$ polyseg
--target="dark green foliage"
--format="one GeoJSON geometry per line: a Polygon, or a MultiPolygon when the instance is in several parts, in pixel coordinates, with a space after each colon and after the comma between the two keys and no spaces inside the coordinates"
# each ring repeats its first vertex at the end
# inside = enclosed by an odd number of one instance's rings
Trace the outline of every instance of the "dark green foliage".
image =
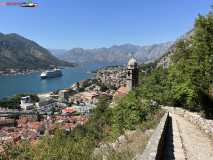
{"type": "Polygon", "coordinates": [[[39,122],[44,120],[44,116],[40,114],[37,115],[38,119],[39,122]]]}
{"type": "Polygon", "coordinates": [[[104,84],[101,84],[100,87],[100,91],[105,92],[107,89],[108,91],[108,87],[104,84]]]}
{"type": "Polygon", "coordinates": [[[4,98],[1,100],[0,101],[0,107],[4,108],[15,109],[20,109],[20,103],[21,103],[20,101],[21,97],[30,96],[31,98],[32,103],[37,102],[39,101],[39,97],[37,95],[33,94],[17,94],[16,96],[12,97],[9,99],[4,98]]]}
{"type": "Polygon", "coordinates": [[[16,113],[9,115],[8,118],[13,119],[19,119],[20,113],[16,113]]]}
{"type": "Polygon", "coordinates": [[[117,106],[113,108],[113,116],[112,121],[118,126],[121,133],[125,130],[128,129],[132,130],[135,129],[136,126],[143,121],[145,121],[148,119],[149,115],[153,115],[160,109],[156,106],[152,105],[152,103],[148,101],[142,103],[141,91],[136,89],[121,99],[116,101],[115,100],[116,105],[117,106]]]}
{"type": "Polygon", "coordinates": [[[69,90],[69,95],[71,95],[71,96],[75,94],[77,92],[75,91],[71,88],[69,90]]]}
{"type": "Polygon", "coordinates": [[[183,107],[192,111],[198,111],[203,112],[207,118],[213,118],[213,90],[212,86],[213,82],[213,20],[213,15],[211,11],[207,16],[199,16],[195,23],[195,33],[190,39],[186,40],[180,40],[176,45],[176,50],[174,56],[172,57],[173,63],[169,68],[165,69],[159,69],[152,71],[152,73],[142,84],[141,90],[144,98],[145,97],[148,99],[152,99],[162,104],[173,106],[183,107]]]}
{"type": "Polygon", "coordinates": [[[156,69],[158,61],[153,61],[155,62],[151,62],[147,64],[140,64],[138,67],[141,72],[142,70],[141,74],[143,75],[147,75],[151,73],[151,70],[156,69]]]}

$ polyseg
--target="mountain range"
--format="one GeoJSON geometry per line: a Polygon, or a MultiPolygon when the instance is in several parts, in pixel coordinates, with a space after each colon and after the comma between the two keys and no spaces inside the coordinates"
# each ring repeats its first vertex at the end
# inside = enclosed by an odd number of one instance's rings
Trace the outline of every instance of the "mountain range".
{"type": "Polygon", "coordinates": [[[30,69],[43,69],[59,67],[71,67],[76,65],[74,64],[70,63],[59,60],[55,57],[46,49],[42,47],[35,42],[25,38],[15,33],[7,34],[0,33],[0,70],[5,69],[19,69],[23,70],[30,69]]]}
{"type": "Polygon", "coordinates": [[[55,49],[47,48],[48,51],[53,55],[58,58],[59,58],[66,54],[69,50],[63,49],[55,49]]]}
{"type": "Polygon", "coordinates": [[[78,48],[74,48],[70,50],[65,53],[65,50],[59,50],[49,49],[50,52],[61,60],[74,63],[90,63],[117,62],[128,62],[131,56],[132,51],[133,52],[135,53],[134,58],[139,62],[143,62],[152,61],[156,59],[162,55],[162,54],[174,43],[170,41],[165,43],[155,44],[147,46],[141,46],[129,44],[119,45],[121,46],[115,45],[111,46],[113,47],[107,48],[88,49],[78,48]]]}

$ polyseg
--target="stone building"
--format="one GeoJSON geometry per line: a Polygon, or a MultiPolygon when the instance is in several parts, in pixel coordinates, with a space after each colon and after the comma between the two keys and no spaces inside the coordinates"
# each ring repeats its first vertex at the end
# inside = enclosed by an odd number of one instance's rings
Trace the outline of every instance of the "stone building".
{"type": "Polygon", "coordinates": [[[13,119],[0,119],[0,129],[4,127],[15,127],[16,125],[16,121],[13,119]]]}
{"type": "Polygon", "coordinates": [[[25,96],[27,97],[21,97],[21,102],[20,107],[24,110],[30,110],[35,108],[34,104],[30,102],[32,101],[31,100],[30,96],[25,96]]]}
{"type": "Polygon", "coordinates": [[[62,99],[68,99],[69,97],[69,91],[67,90],[60,90],[59,93],[59,98],[62,99]]]}
{"type": "Polygon", "coordinates": [[[132,89],[133,87],[137,87],[138,85],[138,78],[139,74],[138,65],[136,61],[132,55],[132,59],[129,60],[127,68],[127,76],[126,74],[127,79],[126,82],[127,80],[126,92],[129,93],[132,89]]]}

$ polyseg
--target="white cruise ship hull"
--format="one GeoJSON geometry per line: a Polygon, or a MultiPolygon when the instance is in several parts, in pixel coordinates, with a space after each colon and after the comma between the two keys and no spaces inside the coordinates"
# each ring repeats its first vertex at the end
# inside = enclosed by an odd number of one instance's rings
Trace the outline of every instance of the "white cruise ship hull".
{"type": "Polygon", "coordinates": [[[55,69],[51,71],[48,71],[42,72],[40,76],[42,80],[43,79],[52,78],[62,76],[63,75],[60,69],[55,69]]]}

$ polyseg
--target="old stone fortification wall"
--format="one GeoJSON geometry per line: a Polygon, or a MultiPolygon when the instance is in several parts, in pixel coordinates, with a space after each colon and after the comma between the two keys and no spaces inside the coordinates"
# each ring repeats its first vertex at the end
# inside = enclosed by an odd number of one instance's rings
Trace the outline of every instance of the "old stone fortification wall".
{"type": "Polygon", "coordinates": [[[172,113],[180,115],[184,117],[190,121],[191,122],[198,125],[203,131],[206,131],[204,132],[213,136],[213,120],[208,120],[195,113],[191,112],[181,108],[177,107],[171,107],[166,106],[162,107],[162,108],[172,113]]]}
{"type": "Polygon", "coordinates": [[[167,112],[165,112],[165,113],[159,124],[157,128],[154,132],[149,141],[145,150],[142,154],[137,155],[134,159],[135,160],[157,160],[161,159],[161,158],[163,151],[164,141],[166,133],[167,126],[168,122],[169,113],[167,112]]]}

